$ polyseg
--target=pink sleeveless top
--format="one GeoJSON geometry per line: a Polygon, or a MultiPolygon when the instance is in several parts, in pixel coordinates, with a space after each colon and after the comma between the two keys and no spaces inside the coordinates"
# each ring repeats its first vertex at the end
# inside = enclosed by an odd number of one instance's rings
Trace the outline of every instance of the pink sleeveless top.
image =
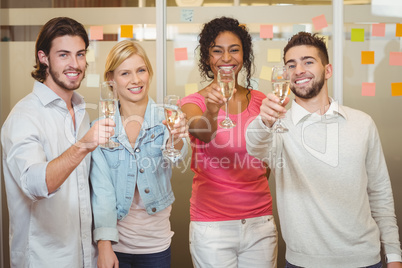
{"type": "MultiPolygon", "coordinates": [[[[229,117],[237,123],[236,127],[229,129],[223,129],[218,126],[217,134],[213,140],[208,143],[204,143],[190,135],[192,150],[191,168],[195,174],[193,179],[192,194],[190,201],[190,213],[192,221],[222,221],[243,219],[268,215],[272,215],[272,198],[270,192],[264,163],[249,155],[246,149],[245,133],[248,125],[259,113],[264,94],[256,90],[251,90],[251,98],[247,109],[239,114],[230,114],[229,117]]],[[[182,105],[189,103],[195,104],[204,112],[206,108],[203,96],[198,93],[194,93],[182,99],[182,105]]],[[[218,117],[218,122],[224,119],[226,113],[220,109],[218,117]]]]}

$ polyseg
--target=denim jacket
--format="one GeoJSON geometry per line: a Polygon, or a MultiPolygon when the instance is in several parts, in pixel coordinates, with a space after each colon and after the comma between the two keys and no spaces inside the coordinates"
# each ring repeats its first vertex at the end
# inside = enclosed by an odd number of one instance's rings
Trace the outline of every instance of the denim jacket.
{"type": "MultiPolygon", "coordinates": [[[[118,232],[116,228],[117,220],[123,219],[129,212],[133,199],[136,185],[147,212],[151,215],[160,211],[172,204],[175,198],[172,189],[170,180],[172,175],[171,162],[163,157],[162,152],[169,137],[169,132],[162,122],[164,115],[163,107],[158,106],[153,100],[149,98],[142,126],[133,148],[130,144],[122,123],[119,111],[115,113],[115,133],[111,140],[120,143],[118,147],[113,149],[98,147],[93,151],[92,156],[90,176],[92,190],[91,199],[93,210],[95,228],[94,233],[94,240],[108,240],[118,242],[118,232]]],[[[184,139],[182,151],[183,157],[187,154],[188,146],[184,139]]]]}

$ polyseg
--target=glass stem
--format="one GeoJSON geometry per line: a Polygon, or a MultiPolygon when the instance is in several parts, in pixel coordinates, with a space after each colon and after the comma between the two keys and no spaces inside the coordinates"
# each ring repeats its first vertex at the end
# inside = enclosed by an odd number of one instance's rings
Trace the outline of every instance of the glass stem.
{"type": "Polygon", "coordinates": [[[174,150],[174,136],[171,132],[171,150],[174,150]]]}
{"type": "Polygon", "coordinates": [[[226,111],[226,120],[229,120],[228,111],[228,101],[227,99],[225,103],[226,111]]]}

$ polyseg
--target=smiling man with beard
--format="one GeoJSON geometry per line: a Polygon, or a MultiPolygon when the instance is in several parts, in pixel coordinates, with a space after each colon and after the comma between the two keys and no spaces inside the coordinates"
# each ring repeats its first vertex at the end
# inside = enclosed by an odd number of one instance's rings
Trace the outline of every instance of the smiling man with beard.
{"type": "Polygon", "coordinates": [[[36,44],[36,63],[32,76],[36,79],[32,92],[17,103],[10,113],[2,128],[1,139],[3,150],[3,162],[5,183],[10,220],[10,238],[11,268],[37,267],[45,268],[62,267],[96,267],[94,249],[91,236],[92,220],[88,178],[90,162],[90,153],[100,144],[106,143],[113,132],[114,121],[108,119],[100,120],[90,129],[89,117],[85,110],[85,103],[82,97],[74,91],[79,88],[86,69],[86,52],[89,42],[87,34],[83,26],[70,18],[61,17],[52,19],[44,25],[39,34],[36,44]]]}
{"type": "Polygon", "coordinates": [[[387,267],[402,267],[400,245],[392,192],[389,176],[376,126],[370,116],[362,112],[341,105],[328,96],[328,80],[332,75],[332,67],[329,63],[326,45],[320,37],[304,32],[300,32],[291,38],[284,50],[284,61],[290,76],[290,87],[295,96],[291,109],[287,111],[284,107],[289,99],[282,106],[275,95],[270,94],[262,102],[259,116],[247,128],[246,138],[248,154],[266,162],[275,174],[278,211],[283,237],[286,243],[286,268],[313,267],[337,268],[342,267],[364,267],[377,268],[381,267],[381,246],[387,259],[387,267]],[[271,129],[278,117],[283,117],[282,123],[290,130],[286,133],[275,133],[271,129]],[[277,165],[279,158],[281,165],[277,165]]]}

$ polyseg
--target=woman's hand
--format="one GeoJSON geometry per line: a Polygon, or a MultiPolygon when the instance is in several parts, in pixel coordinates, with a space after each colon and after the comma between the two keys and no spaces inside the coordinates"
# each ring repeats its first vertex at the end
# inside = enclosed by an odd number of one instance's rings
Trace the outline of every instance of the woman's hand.
{"type": "Polygon", "coordinates": [[[117,257],[112,248],[111,241],[107,240],[99,240],[98,243],[99,257],[98,255],[97,266],[99,268],[119,268],[119,263],[117,257]]]}
{"type": "Polygon", "coordinates": [[[207,109],[208,112],[212,114],[218,114],[220,109],[225,103],[226,100],[221,93],[218,83],[214,82],[213,82],[204,89],[208,92],[207,93],[205,97],[205,102],[207,109]]]}

